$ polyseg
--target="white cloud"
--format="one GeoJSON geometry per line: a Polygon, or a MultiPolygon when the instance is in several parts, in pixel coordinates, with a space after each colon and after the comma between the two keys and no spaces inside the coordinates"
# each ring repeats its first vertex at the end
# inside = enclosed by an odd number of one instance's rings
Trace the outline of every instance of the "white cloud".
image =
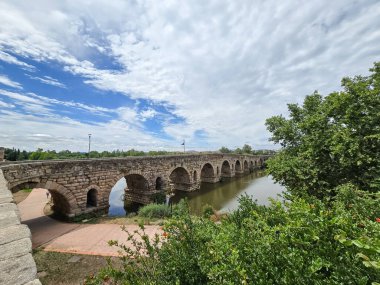
{"type": "Polygon", "coordinates": [[[6,90],[0,89],[0,95],[2,95],[12,99],[16,101],[14,102],[18,102],[22,104],[29,103],[39,105],[46,105],[46,103],[38,99],[25,95],[19,93],[11,92],[6,90]]]}
{"type": "Polygon", "coordinates": [[[15,106],[15,105],[4,102],[0,100],[0,107],[7,108],[14,108],[15,106]]]}
{"type": "MultiPolygon", "coordinates": [[[[40,5],[27,2],[0,2],[0,49],[33,60],[58,62],[65,70],[83,78],[84,82],[102,90],[120,92],[133,99],[145,99],[156,104],[170,107],[172,114],[184,119],[181,123],[169,120],[165,122],[164,131],[173,138],[173,143],[185,137],[197,144],[197,132],[205,133],[209,144],[215,147],[223,145],[234,147],[248,141],[256,147],[268,147],[268,135],[264,125],[265,118],[281,113],[286,113],[286,103],[303,101],[304,96],[317,89],[324,93],[339,89],[339,82],[343,76],[367,73],[373,61],[379,60],[380,28],[380,2],[371,0],[355,2],[339,1],[310,1],[301,5],[296,1],[196,1],[129,1],[110,1],[72,2],[50,1],[40,5]],[[120,69],[101,69],[96,62],[96,55],[106,56],[118,65],[120,69]]],[[[131,124],[126,122],[135,122],[134,128],[141,128],[145,119],[157,117],[152,108],[141,112],[126,106],[113,111],[119,114],[119,119],[108,123],[117,129],[131,128],[131,124]]]]}
{"type": "Polygon", "coordinates": [[[49,76],[45,76],[41,77],[36,76],[26,75],[32,79],[42,82],[42,83],[58,87],[62,88],[66,88],[66,86],[62,83],[60,82],[56,79],[49,76]]]}
{"type": "Polygon", "coordinates": [[[46,149],[68,149],[76,151],[85,151],[87,148],[88,138],[87,133],[92,133],[92,149],[96,150],[113,149],[122,149],[126,150],[131,148],[146,149],[158,149],[163,145],[168,145],[168,142],[156,138],[148,134],[142,132],[125,122],[114,120],[107,123],[90,124],[77,121],[66,117],[58,116],[52,116],[47,120],[33,114],[21,114],[16,112],[4,111],[0,110],[0,126],[2,126],[2,132],[6,133],[6,137],[2,137],[2,145],[6,147],[12,147],[17,140],[19,148],[31,150],[39,147],[46,149]],[[17,128],[13,127],[17,124],[17,128]]]}
{"type": "Polygon", "coordinates": [[[28,64],[19,60],[15,57],[7,53],[0,50],[0,61],[2,61],[6,62],[10,64],[14,64],[23,67],[24,69],[32,71],[35,70],[34,66],[28,64]]]}
{"type": "Polygon", "coordinates": [[[13,81],[6,76],[7,75],[1,75],[0,73],[0,84],[1,84],[14,88],[19,89],[23,89],[23,88],[20,83],[13,81]]]}

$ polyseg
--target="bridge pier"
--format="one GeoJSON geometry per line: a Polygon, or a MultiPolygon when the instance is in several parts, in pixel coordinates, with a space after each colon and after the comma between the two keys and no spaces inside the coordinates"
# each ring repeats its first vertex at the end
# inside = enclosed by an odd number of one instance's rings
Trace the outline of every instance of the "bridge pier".
{"type": "Polygon", "coordinates": [[[202,182],[205,183],[217,183],[221,180],[220,179],[219,177],[205,177],[207,178],[202,178],[202,182]]]}

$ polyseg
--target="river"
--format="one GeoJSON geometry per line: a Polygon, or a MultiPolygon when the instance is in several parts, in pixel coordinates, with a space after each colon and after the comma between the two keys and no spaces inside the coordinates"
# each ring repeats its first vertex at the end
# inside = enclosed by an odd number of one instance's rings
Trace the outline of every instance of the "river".
{"type": "MultiPolygon", "coordinates": [[[[276,184],[270,176],[266,176],[263,171],[256,171],[239,178],[234,178],[214,184],[206,183],[202,183],[199,190],[192,192],[188,192],[176,191],[175,196],[171,198],[174,204],[184,197],[188,198],[190,209],[193,214],[200,214],[203,205],[207,204],[212,205],[214,209],[223,212],[229,212],[238,208],[238,198],[242,195],[246,194],[253,197],[260,205],[267,205],[269,202],[268,198],[278,198],[278,195],[286,189],[283,186],[276,184]]],[[[124,203],[122,199],[126,184],[125,179],[121,179],[113,188],[110,195],[110,201],[109,216],[122,216],[126,214],[124,207],[124,203]]]]}

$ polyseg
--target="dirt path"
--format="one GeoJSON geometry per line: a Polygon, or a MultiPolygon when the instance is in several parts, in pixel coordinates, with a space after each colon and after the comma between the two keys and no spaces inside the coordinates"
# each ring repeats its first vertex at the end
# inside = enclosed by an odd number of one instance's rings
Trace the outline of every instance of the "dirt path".
{"type": "MultiPolygon", "coordinates": [[[[23,201],[18,204],[20,212],[22,223],[27,224],[32,232],[32,238],[33,248],[43,246],[45,251],[51,251],[72,253],[98,255],[109,256],[118,256],[118,248],[108,246],[108,240],[116,240],[124,242],[127,246],[132,244],[126,242],[127,238],[127,234],[121,230],[120,225],[108,224],[96,224],[86,225],[60,222],[44,215],[43,209],[47,201],[45,189],[33,189],[29,196],[23,201]]],[[[160,232],[159,226],[145,226],[145,231],[149,236],[153,238],[155,234],[160,232]]],[[[126,225],[126,229],[131,232],[138,230],[138,225],[126,225]]]]}

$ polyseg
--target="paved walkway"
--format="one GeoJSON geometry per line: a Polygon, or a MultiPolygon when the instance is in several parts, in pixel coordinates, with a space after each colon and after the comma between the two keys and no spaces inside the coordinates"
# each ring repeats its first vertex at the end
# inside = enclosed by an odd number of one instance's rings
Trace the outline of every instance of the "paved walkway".
{"type": "MultiPolygon", "coordinates": [[[[46,190],[37,188],[32,191],[25,200],[18,204],[20,212],[22,223],[27,224],[32,232],[32,238],[33,248],[41,246],[47,251],[52,251],[85,254],[109,256],[118,256],[118,248],[108,246],[108,240],[117,240],[127,245],[132,245],[127,240],[127,234],[122,230],[120,225],[110,224],[79,224],[59,222],[44,215],[43,209],[47,201],[46,194],[46,190]]],[[[160,232],[159,226],[146,226],[145,231],[152,239],[155,234],[160,232]]],[[[138,229],[138,225],[127,225],[126,228],[130,233],[138,229]]]]}

